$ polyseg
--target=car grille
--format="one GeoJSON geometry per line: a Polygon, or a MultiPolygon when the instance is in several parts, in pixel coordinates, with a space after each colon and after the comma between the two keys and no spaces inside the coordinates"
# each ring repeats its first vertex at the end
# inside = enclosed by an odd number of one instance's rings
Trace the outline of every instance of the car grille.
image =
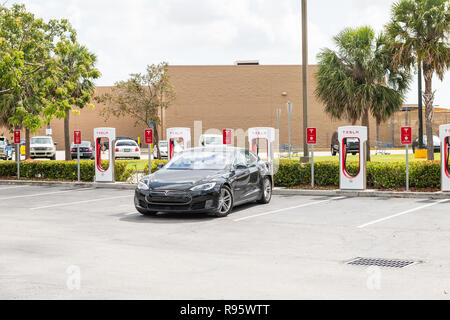
{"type": "Polygon", "coordinates": [[[192,200],[192,198],[189,193],[177,191],[153,191],[148,195],[146,199],[149,203],[158,204],[165,204],[182,205],[189,204],[192,200]]]}
{"type": "Polygon", "coordinates": [[[45,151],[48,149],[45,147],[35,147],[34,150],[39,151],[45,151]]]}

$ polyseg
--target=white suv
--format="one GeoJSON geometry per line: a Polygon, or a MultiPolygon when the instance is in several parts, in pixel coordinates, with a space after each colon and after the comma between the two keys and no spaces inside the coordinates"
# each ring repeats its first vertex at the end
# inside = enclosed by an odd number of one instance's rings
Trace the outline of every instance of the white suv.
{"type": "Polygon", "coordinates": [[[30,150],[31,148],[30,156],[32,159],[37,158],[48,158],[52,160],[56,160],[56,149],[55,144],[52,138],[53,137],[45,136],[35,136],[37,137],[32,137],[30,141],[30,150]]]}

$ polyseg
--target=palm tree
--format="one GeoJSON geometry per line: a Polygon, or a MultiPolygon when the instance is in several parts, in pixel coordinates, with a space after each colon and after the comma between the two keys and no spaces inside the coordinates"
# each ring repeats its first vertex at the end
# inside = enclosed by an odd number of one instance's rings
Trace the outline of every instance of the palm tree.
{"type": "Polygon", "coordinates": [[[434,97],[434,93],[432,89],[432,79],[435,72],[442,82],[445,71],[449,68],[450,62],[450,49],[448,41],[450,30],[450,4],[449,0],[401,0],[392,6],[392,17],[390,22],[386,27],[387,34],[393,47],[393,61],[395,65],[405,67],[409,69],[422,64],[425,83],[425,90],[424,94],[427,142],[428,160],[434,160],[433,141],[433,121],[434,109],[433,105],[434,97]]]}
{"type": "Polygon", "coordinates": [[[56,50],[59,60],[59,67],[64,81],[64,86],[67,91],[68,98],[67,103],[63,105],[64,119],[64,126],[65,160],[71,160],[70,137],[70,130],[69,126],[70,118],[70,114],[75,107],[81,109],[90,103],[91,98],[95,91],[95,85],[94,80],[100,77],[100,73],[95,67],[97,59],[95,54],[89,52],[87,48],[75,42],[66,41],[58,46],[56,50]]]}
{"type": "MultiPolygon", "coordinates": [[[[346,119],[354,124],[361,119],[362,125],[367,127],[369,132],[369,117],[370,113],[379,122],[384,121],[400,108],[403,103],[405,91],[408,87],[411,77],[407,71],[398,69],[394,70],[391,61],[390,49],[383,34],[376,36],[372,28],[366,26],[355,29],[351,28],[345,29],[333,38],[337,48],[336,52],[327,48],[322,50],[318,55],[319,67],[316,75],[318,83],[315,95],[325,104],[325,110],[332,118],[341,119],[346,119]]],[[[367,149],[370,150],[370,138],[367,142],[367,149]]],[[[367,160],[370,161],[370,152],[367,152],[367,160]]]]}

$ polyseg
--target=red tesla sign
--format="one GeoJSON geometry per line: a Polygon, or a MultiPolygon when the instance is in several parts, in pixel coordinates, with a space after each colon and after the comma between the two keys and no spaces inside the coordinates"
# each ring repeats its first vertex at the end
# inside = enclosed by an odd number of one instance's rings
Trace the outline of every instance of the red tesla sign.
{"type": "Polygon", "coordinates": [[[409,145],[412,144],[412,128],[410,127],[401,127],[401,144],[405,145],[409,145]]]}
{"type": "Polygon", "coordinates": [[[20,144],[21,137],[20,136],[20,132],[19,130],[15,130],[14,133],[14,143],[19,144],[20,144]]]}
{"type": "Polygon", "coordinates": [[[145,143],[148,144],[152,144],[153,142],[153,131],[152,129],[149,129],[145,130],[145,143]]]}
{"type": "Polygon", "coordinates": [[[316,144],[317,142],[317,132],[316,128],[307,128],[307,143],[310,144],[316,144]]]}
{"type": "Polygon", "coordinates": [[[78,145],[81,144],[81,131],[74,131],[74,144],[78,145]]]}
{"type": "Polygon", "coordinates": [[[232,144],[232,130],[230,129],[224,129],[223,132],[223,143],[224,145],[228,145],[232,144]]]}

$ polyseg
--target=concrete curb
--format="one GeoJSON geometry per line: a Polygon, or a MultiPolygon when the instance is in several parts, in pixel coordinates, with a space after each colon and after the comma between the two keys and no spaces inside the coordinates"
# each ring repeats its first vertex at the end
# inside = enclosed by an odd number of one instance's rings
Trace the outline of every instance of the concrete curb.
{"type": "Polygon", "coordinates": [[[294,195],[311,196],[336,196],[359,197],[370,197],[393,198],[408,198],[431,199],[450,199],[450,193],[438,192],[408,192],[386,191],[371,190],[359,191],[327,190],[302,190],[296,189],[278,188],[274,188],[273,193],[275,195],[296,196],[294,195]]]}
{"type": "MultiPolygon", "coordinates": [[[[297,189],[277,188],[279,187],[273,189],[273,195],[294,196],[336,196],[359,197],[371,197],[394,198],[408,198],[431,199],[450,199],[450,192],[446,193],[442,192],[406,192],[384,191],[373,190],[357,191],[327,190],[307,190],[297,189]]],[[[76,187],[93,188],[117,189],[126,190],[134,190],[137,184],[121,183],[123,182],[109,183],[83,182],[44,181],[20,180],[0,180],[0,185],[21,185],[44,186],[76,187]]]]}
{"type": "Polygon", "coordinates": [[[77,187],[94,188],[117,189],[134,190],[137,186],[134,184],[130,184],[118,182],[116,183],[109,183],[87,182],[76,182],[54,181],[37,181],[29,180],[31,181],[25,180],[0,180],[0,185],[20,185],[43,186],[48,186],[71,187],[77,187]]]}

